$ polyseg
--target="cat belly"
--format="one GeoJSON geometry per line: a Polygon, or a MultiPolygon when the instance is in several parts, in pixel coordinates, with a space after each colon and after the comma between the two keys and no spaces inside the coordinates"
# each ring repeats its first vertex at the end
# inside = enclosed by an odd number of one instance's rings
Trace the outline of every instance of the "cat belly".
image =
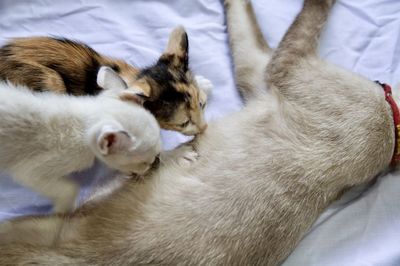
{"type": "MultiPolygon", "coordinates": [[[[266,209],[260,207],[268,203],[269,197],[265,190],[274,185],[267,180],[270,174],[266,167],[268,163],[268,148],[269,142],[261,138],[265,131],[253,130],[254,138],[249,138],[247,129],[239,130],[236,124],[247,123],[250,127],[251,121],[257,121],[257,111],[246,114],[236,114],[236,119],[221,121],[211,125],[197,147],[201,158],[189,169],[183,170],[173,164],[164,166],[143,184],[128,183],[124,188],[107,201],[88,218],[85,237],[97,239],[112,239],[122,246],[115,245],[112,252],[117,254],[129,246],[133,247],[129,252],[129,260],[139,263],[141,257],[149,253],[158,254],[159,259],[169,252],[162,243],[170,243],[168,249],[180,256],[188,256],[195,249],[206,257],[213,257],[218,252],[225,254],[228,249],[234,254],[239,252],[228,242],[242,241],[246,234],[254,235],[260,228],[256,220],[235,224],[242,219],[249,217],[258,217],[262,222],[266,209]],[[233,230],[241,230],[240,235],[232,234],[233,230]],[[215,241],[222,241],[220,245],[211,244],[215,241]],[[200,239],[209,243],[205,247],[200,239]],[[123,235],[136,236],[128,239],[123,235]],[[222,235],[228,237],[223,241],[222,235]],[[118,234],[113,230],[119,230],[118,234]]],[[[98,246],[92,247],[100,254],[110,253],[107,246],[98,242],[98,246]]],[[[258,113],[261,119],[265,118],[265,110],[258,113]]],[[[84,243],[89,239],[80,239],[84,243]]],[[[184,257],[179,262],[185,261],[184,257]]]]}

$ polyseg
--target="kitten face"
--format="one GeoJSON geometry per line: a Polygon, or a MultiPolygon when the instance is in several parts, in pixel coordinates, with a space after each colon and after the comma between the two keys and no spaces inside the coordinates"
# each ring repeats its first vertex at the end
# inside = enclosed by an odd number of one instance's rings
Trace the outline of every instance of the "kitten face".
{"type": "Polygon", "coordinates": [[[162,88],[156,93],[159,93],[155,100],[149,100],[144,102],[144,107],[152,112],[157,119],[161,127],[165,129],[178,131],[186,135],[194,135],[202,132],[206,127],[206,123],[204,117],[204,110],[206,103],[206,94],[199,89],[190,71],[183,71],[178,68],[170,68],[169,61],[165,61],[162,58],[157,64],[150,69],[145,70],[143,77],[152,88],[162,88]]]}
{"type": "Polygon", "coordinates": [[[192,73],[188,67],[188,38],[186,33],[182,27],[179,27],[171,33],[167,49],[153,66],[144,69],[140,71],[132,87],[139,88],[145,93],[144,107],[152,112],[157,119],[161,127],[165,129],[178,131],[186,135],[193,135],[201,133],[206,129],[207,125],[204,118],[204,110],[206,103],[206,94],[200,90],[196,82],[192,73]]]}

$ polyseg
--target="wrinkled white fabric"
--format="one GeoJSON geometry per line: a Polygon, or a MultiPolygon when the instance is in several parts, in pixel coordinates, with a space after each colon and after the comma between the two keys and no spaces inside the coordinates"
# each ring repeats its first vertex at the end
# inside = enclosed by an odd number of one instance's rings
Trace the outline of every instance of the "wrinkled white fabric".
{"type": "MultiPolygon", "coordinates": [[[[1,0],[0,5],[0,45],[12,37],[43,35],[61,36],[82,41],[105,54],[122,58],[137,66],[145,66],[154,62],[165,47],[169,32],[177,25],[184,25],[188,32],[190,44],[190,64],[195,73],[203,75],[212,80],[215,89],[207,107],[207,120],[216,119],[241,108],[241,101],[235,89],[223,10],[220,0],[113,0],[71,0],[67,1],[55,0],[1,0]]],[[[400,264],[400,177],[396,172],[380,177],[375,183],[364,188],[355,189],[325,211],[284,264],[286,266],[312,265],[335,266],[358,265],[395,266],[400,264]]],[[[329,61],[370,78],[391,84],[397,88],[400,78],[400,0],[339,0],[334,8],[322,37],[319,54],[329,61]]],[[[301,7],[302,1],[284,0],[253,0],[258,21],[266,38],[272,47],[276,47],[288,27],[301,7]]],[[[45,199],[15,184],[8,178],[0,180],[0,220],[27,214],[48,212],[51,207],[45,199]]],[[[96,167],[73,176],[83,185],[82,197],[105,176],[109,175],[109,170],[97,162],[96,167]]],[[[172,132],[163,132],[163,139],[167,148],[171,148],[186,138],[172,132]]]]}

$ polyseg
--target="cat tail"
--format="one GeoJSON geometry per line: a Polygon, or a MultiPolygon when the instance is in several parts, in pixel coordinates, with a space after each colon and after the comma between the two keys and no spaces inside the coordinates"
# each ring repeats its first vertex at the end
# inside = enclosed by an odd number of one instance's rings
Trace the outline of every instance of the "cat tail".
{"type": "Polygon", "coordinates": [[[257,23],[255,15],[250,1],[242,0],[224,0],[229,37],[229,41],[231,49],[235,71],[235,77],[238,88],[241,95],[245,101],[257,97],[260,91],[266,90],[265,75],[267,65],[272,53],[272,49],[267,44],[257,23]]]}
{"type": "Polygon", "coordinates": [[[293,69],[302,68],[298,65],[306,58],[313,57],[317,57],[317,50],[319,38],[323,27],[328,17],[329,12],[335,1],[336,0],[304,0],[303,8],[287,31],[271,59],[270,63],[267,68],[268,83],[282,89],[284,88],[287,80],[290,79],[290,74],[294,73],[293,69]]]}

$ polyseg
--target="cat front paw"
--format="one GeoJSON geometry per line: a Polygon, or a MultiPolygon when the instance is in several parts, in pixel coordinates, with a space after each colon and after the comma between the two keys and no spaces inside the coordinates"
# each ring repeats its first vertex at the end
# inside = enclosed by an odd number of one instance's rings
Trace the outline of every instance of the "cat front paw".
{"type": "Polygon", "coordinates": [[[211,81],[203,76],[199,75],[196,75],[195,78],[197,84],[200,89],[204,91],[207,95],[208,96],[212,93],[213,87],[213,85],[211,81]]]}
{"type": "Polygon", "coordinates": [[[181,148],[182,150],[182,155],[178,160],[177,162],[179,166],[183,167],[187,167],[189,166],[199,158],[199,155],[191,145],[185,145],[181,148]]]}
{"type": "Polygon", "coordinates": [[[176,164],[182,167],[187,167],[189,166],[199,158],[198,154],[195,150],[193,146],[189,144],[185,144],[175,149],[170,151],[166,151],[162,153],[160,159],[163,164],[167,164],[173,162],[171,163],[176,164]]]}

